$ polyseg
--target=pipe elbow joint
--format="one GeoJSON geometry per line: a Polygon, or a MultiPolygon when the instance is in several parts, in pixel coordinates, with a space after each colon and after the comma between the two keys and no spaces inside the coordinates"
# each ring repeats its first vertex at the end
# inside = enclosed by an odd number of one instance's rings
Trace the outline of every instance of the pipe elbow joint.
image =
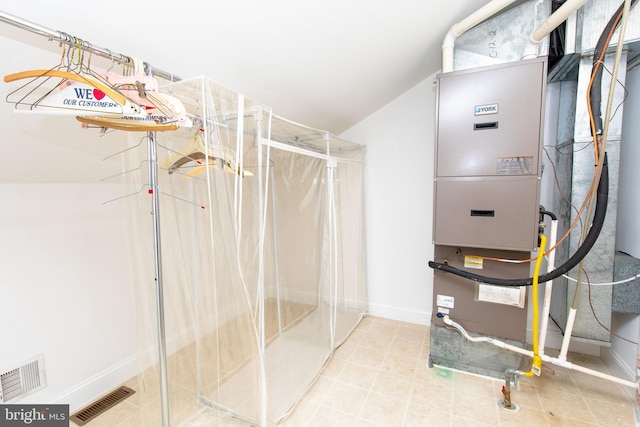
{"type": "Polygon", "coordinates": [[[459,34],[456,33],[454,27],[456,26],[452,26],[450,30],[448,31],[443,40],[442,49],[453,49],[455,45],[455,42],[459,34]]]}
{"type": "Polygon", "coordinates": [[[457,36],[453,31],[453,26],[452,29],[448,32],[443,41],[442,48],[442,72],[448,72],[453,71],[453,61],[455,41],[457,36]]]}
{"type": "Polygon", "coordinates": [[[448,315],[440,313],[438,313],[437,316],[441,318],[442,318],[443,322],[447,325],[451,326],[453,323],[451,319],[450,319],[448,315]]]}
{"type": "Polygon", "coordinates": [[[539,42],[534,41],[531,37],[525,46],[521,59],[523,60],[536,58],[538,56],[538,52],[539,42]]]}

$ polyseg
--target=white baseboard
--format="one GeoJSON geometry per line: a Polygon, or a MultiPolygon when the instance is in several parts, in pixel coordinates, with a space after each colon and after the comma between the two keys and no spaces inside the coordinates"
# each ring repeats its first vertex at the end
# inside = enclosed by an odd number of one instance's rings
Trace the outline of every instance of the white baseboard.
{"type": "MultiPolygon", "coordinates": [[[[545,353],[555,356],[555,352],[547,352],[547,349],[557,350],[561,349],[564,336],[558,327],[553,322],[549,322],[548,325],[545,343],[545,353]]],[[[570,342],[568,351],[571,352],[595,356],[600,356],[602,345],[592,342],[588,342],[582,341],[578,338],[572,338],[570,342]]],[[[532,344],[532,331],[529,326],[527,329],[527,343],[532,344]]]]}
{"type": "Polygon", "coordinates": [[[79,384],[52,398],[50,401],[55,404],[70,404],[70,414],[74,412],[112,390],[136,375],[138,371],[137,362],[137,356],[132,356],[117,364],[87,379],[79,384]]]}
{"type": "MultiPolygon", "coordinates": [[[[636,381],[636,375],[633,369],[627,365],[617,352],[611,347],[602,348],[601,356],[602,360],[609,369],[613,375],[626,380],[632,381],[636,381]]],[[[625,387],[631,397],[632,396],[635,400],[635,390],[629,387],[625,387]]]]}
{"type": "Polygon", "coordinates": [[[368,315],[378,317],[394,320],[417,324],[426,326],[430,324],[431,315],[431,311],[424,311],[412,309],[388,306],[377,304],[369,303],[368,308],[368,315]]]}

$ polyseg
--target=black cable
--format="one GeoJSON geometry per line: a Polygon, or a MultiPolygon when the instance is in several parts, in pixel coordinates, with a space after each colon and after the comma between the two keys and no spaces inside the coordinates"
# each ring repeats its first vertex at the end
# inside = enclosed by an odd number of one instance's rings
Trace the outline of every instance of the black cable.
{"type": "MultiPolygon", "coordinates": [[[[608,192],[609,186],[607,154],[605,153],[603,167],[598,186],[596,204],[592,225],[584,241],[578,250],[564,263],[552,271],[538,277],[538,282],[543,283],[547,281],[552,280],[566,273],[576,266],[586,255],[591,249],[595,243],[603,227],[608,201],[608,192]]],[[[429,267],[437,270],[455,274],[462,277],[479,282],[502,286],[530,286],[533,282],[533,278],[517,279],[506,279],[483,276],[458,269],[449,265],[433,261],[429,261],[429,267]]]]}
{"type": "MultiPolygon", "coordinates": [[[[551,70],[562,58],[565,54],[565,45],[566,22],[563,22],[552,31],[549,35],[549,52],[548,56],[549,70],[551,70]]],[[[558,8],[564,3],[564,0],[553,0],[551,4],[551,14],[555,13],[558,8]]]]}

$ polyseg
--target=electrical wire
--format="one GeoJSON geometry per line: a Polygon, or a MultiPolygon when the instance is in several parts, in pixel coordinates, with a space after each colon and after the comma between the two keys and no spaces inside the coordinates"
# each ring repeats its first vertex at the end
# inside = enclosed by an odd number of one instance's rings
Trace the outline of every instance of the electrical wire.
{"type": "MultiPolygon", "coordinates": [[[[616,79],[617,84],[623,89],[624,93],[623,99],[622,100],[616,107],[611,116],[611,120],[615,117],[619,109],[624,103],[628,97],[629,93],[625,85],[618,79],[616,79]]],[[[603,62],[602,66],[607,73],[611,76],[613,76],[613,74],[603,62]]]]}
{"type": "MultiPolygon", "coordinates": [[[[569,207],[575,211],[576,217],[580,218],[579,222],[582,226],[582,219],[579,214],[578,208],[572,203],[570,199],[563,191],[560,184],[555,163],[553,161],[547,149],[543,145],[543,150],[548,159],[553,171],[556,188],[561,198],[569,207]]],[[[562,242],[566,237],[569,233],[565,233],[558,242],[562,242]]],[[[557,150],[561,155],[568,155],[561,152],[557,150]]],[[[557,243],[554,248],[559,247],[557,243]]],[[[551,253],[551,250],[547,251],[551,253]]]]}
{"type": "MultiPolygon", "coordinates": [[[[628,283],[640,278],[640,273],[628,278],[614,282],[598,283],[590,283],[590,286],[614,286],[623,284],[628,283]]],[[[571,281],[576,282],[577,282],[577,279],[573,278],[568,275],[564,274],[563,277],[571,281]]]]}
{"type": "MultiPolygon", "coordinates": [[[[601,101],[602,72],[606,50],[615,31],[621,20],[622,24],[615,56],[612,77],[612,81],[617,80],[617,73],[620,63],[629,11],[631,2],[629,0],[625,0],[616,13],[610,20],[605,28],[606,37],[602,35],[597,42],[593,57],[593,68],[587,92],[587,103],[590,112],[589,116],[594,144],[594,154],[596,166],[596,176],[602,172],[602,164],[599,158],[601,150],[605,154],[612,107],[615,90],[615,85],[613,81],[609,86],[609,91],[604,122],[604,128],[601,112],[601,101]],[[591,90],[594,85],[598,90],[591,90]]],[[[578,278],[571,308],[577,309],[582,282],[581,277],[584,272],[584,258],[579,261],[578,278]]],[[[589,218],[595,201],[593,197],[589,195],[589,206],[587,212],[587,218],[589,218]]],[[[580,245],[583,241],[587,232],[587,224],[583,227],[580,245]]],[[[594,187],[593,182],[590,190],[594,187]]]]}
{"type": "Polygon", "coordinates": [[[610,334],[622,340],[630,343],[638,346],[638,342],[628,339],[619,335],[615,333],[609,328],[601,322],[597,315],[591,299],[591,287],[594,286],[590,282],[587,272],[584,272],[587,283],[587,287],[588,293],[587,299],[593,316],[596,322],[605,330],[610,334]]]}
{"type": "MultiPolygon", "coordinates": [[[[615,15],[615,18],[608,24],[609,32],[606,39],[603,43],[599,40],[594,53],[594,70],[591,77],[588,93],[588,105],[590,114],[592,130],[592,134],[595,138],[602,133],[599,106],[601,102],[599,98],[599,91],[594,92],[590,88],[595,84],[600,88],[601,82],[602,69],[606,70],[613,78],[613,73],[608,70],[603,61],[606,50],[604,46],[608,45],[612,35],[620,20],[624,17],[617,53],[617,58],[619,58],[623,40],[624,29],[627,16],[623,16],[625,6],[628,2],[624,2],[619,8],[615,15]],[[597,60],[595,59],[596,53],[600,49],[600,54],[597,60]]],[[[612,335],[630,343],[637,345],[638,343],[623,337],[614,333],[599,320],[592,303],[591,296],[591,287],[597,285],[590,282],[588,275],[581,261],[578,279],[573,279],[566,275],[563,275],[571,280],[575,280],[580,287],[581,279],[581,275],[584,274],[587,282],[588,296],[588,302],[595,321],[612,335]]],[[[628,92],[625,86],[616,78],[616,82],[621,85],[624,91],[624,96],[622,101],[616,108],[612,116],[613,118],[628,96],[628,92]]],[[[614,285],[628,282],[640,277],[640,274],[633,277],[620,281],[602,284],[596,284],[600,286],[609,285],[614,285]]],[[[611,83],[610,99],[609,100],[607,114],[609,114],[612,101],[613,87],[611,83]]],[[[606,143],[606,128],[604,131],[605,136],[601,141],[603,150],[606,143]]],[[[576,289],[573,306],[577,305],[578,288],[576,289]]],[[[629,8],[635,4],[636,0],[632,0],[629,8]]],[[[598,153],[597,148],[594,152],[598,153]]],[[[605,123],[608,125],[608,119],[605,123]]]]}
{"type": "MultiPolygon", "coordinates": [[[[594,138],[598,135],[602,135],[603,131],[603,127],[601,113],[601,86],[602,70],[607,47],[624,14],[624,7],[626,2],[623,2],[616,11],[605,27],[603,34],[599,39],[595,47],[592,73],[587,90],[587,104],[591,127],[591,131],[594,138]],[[595,86],[598,90],[594,91],[591,89],[595,86]]],[[[637,0],[631,0],[630,5],[630,9],[634,6],[637,0]]],[[[594,155],[598,156],[597,149],[594,155]]],[[[596,165],[598,158],[596,156],[596,165]]]]}

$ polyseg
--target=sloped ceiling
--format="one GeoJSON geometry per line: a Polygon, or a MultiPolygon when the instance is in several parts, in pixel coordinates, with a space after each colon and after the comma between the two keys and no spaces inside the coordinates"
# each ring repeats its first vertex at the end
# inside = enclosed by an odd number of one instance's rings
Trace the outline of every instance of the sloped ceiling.
{"type": "MultiPolygon", "coordinates": [[[[417,1],[413,0],[329,0],[321,1],[281,0],[238,0],[203,2],[188,0],[173,2],[162,0],[153,2],[114,0],[110,2],[56,2],[32,0],[2,3],[0,11],[45,28],[63,32],[124,55],[137,57],[157,68],[184,78],[204,76],[273,108],[275,114],[300,123],[339,134],[440,69],[440,50],[444,36],[451,25],[483,6],[488,0],[417,1]]],[[[110,152],[104,137],[100,144],[71,118],[27,116],[13,113],[13,106],[5,103],[0,108],[2,130],[0,144],[4,155],[16,160],[0,171],[0,182],[60,182],[93,181],[101,172],[97,167],[82,167],[86,159],[110,152]]],[[[59,62],[61,51],[58,43],[9,24],[0,22],[0,74],[5,75],[28,69],[52,67],[59,62]]],[[[2,82],[2,95],[6,96],[8,84],[2,82]]]]}

